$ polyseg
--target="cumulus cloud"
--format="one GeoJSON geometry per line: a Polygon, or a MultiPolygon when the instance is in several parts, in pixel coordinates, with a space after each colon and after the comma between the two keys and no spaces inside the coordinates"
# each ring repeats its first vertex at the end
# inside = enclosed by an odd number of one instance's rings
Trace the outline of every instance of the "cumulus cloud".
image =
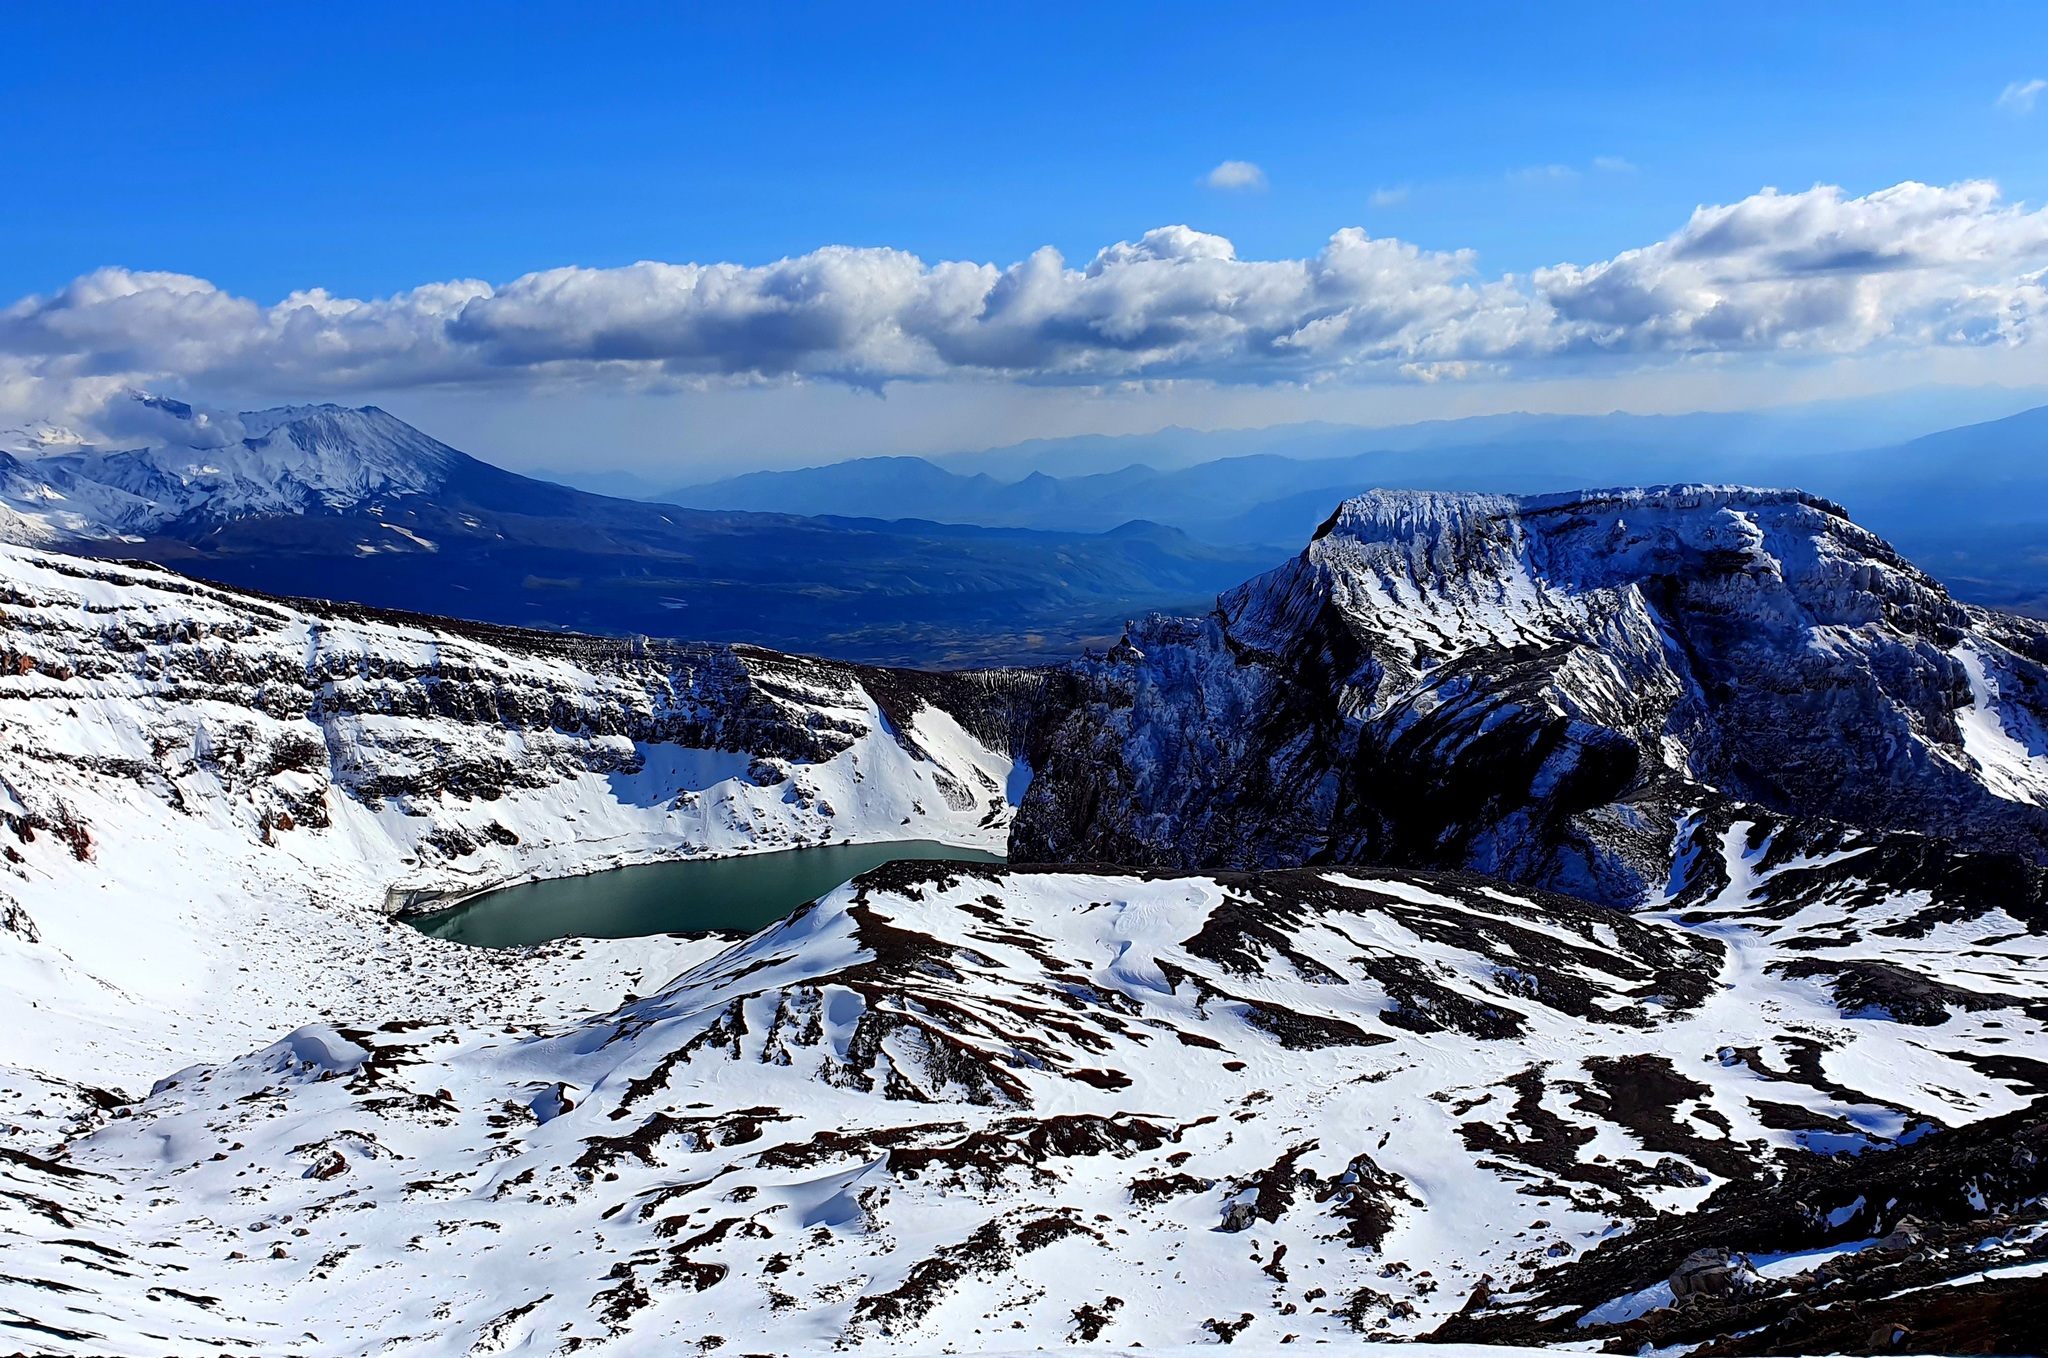
{"type": "Polygon", "coordinates": [[[1510,171],[1506,177],[1510,182],[1520,186],[1569,183],[1580,179],[1580,172],[1567,165],[1552,163],[1524,167],[1510,171]]]}
{"type": "Polygon", "coordinates": [[[2048,82],[2037,78],[2024,81],[2015,81],[2008,84],[1996,100],[1998,106],[2018,116],[2024,116],[2032,112],[2042,91],[2048,88],[2048,82]]]}
{"type": "Polygon", "coordinates": [[[1229,239],[1180,226],[1160,227],[1075,264],[1046,247],[1015,263],[927,262],[899,250],[834,246],[761,266],[654,263],[541,271],[498,285],[458,279],[371,300],[307,290],[266,306],[191,276],[108,268],[0,309],[0,408],[58,422],[131,386],[157,385],[300,398],[407,387],[726,384],[822,379],[867,387],[958,378],[1098,385],[1192,377],[1228,383],[1444,380],[1663,363],[1694,355],[1851,353],[1880,348],[2021,344],[2033,334],[2048,266],[2048,213],[2003,203],[1994,184],[1976,182],[1940,187],[1909,183],[1858,198],[1826,186],[1701,208],[1672,236],[1606,260],[1484,278],[1471,252],[1431,250],[1346,227],[1306,259],[1241,259],[1229,239]]]}
{"type": "Polygon", "coordinates": [[[2041,265],[2048,260],[2048,212],[2001,206],[1995,185],[1976,181],[1940,189],[1911,182],[1857,199],[1827,186],[1792,195],[1767,191],[1733,205],[1698,209],[1683,230],[1663,241],[1588,267],[1566,265],[1535,271],[1531,284],[1550,312],[1553,333],[1565,348],[1633,351],[1786,350],[1852,351],[1883,343],[1942,345],[2016,342],[2026,337],[2043,303],[2041,265]]]}
{"type": "Polygon", "coordinates": [[[1268,187],[1267,177],[1261,167],[1252,162],[1241,160],[1225,160],[1209,172],[1201,181],[1211,188],[1228,191],[1261,191],[1268,187]]]}

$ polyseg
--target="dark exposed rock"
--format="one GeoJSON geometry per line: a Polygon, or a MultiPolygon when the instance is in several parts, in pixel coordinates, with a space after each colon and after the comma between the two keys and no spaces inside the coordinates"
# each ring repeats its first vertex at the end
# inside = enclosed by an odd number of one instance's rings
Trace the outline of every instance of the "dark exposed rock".
{"type": "Polygon", "coordinates": [[[1074,1328],[1072,1338],[1077,1343],[1089,1343],[1097,1339],[1112,1321],[1113,1313],[1123,1306],[1122,1300],[1114,1296],[1105,1296],[1101,1303],[1087,1303],[1073,1311],[1074,1328]]]}
{"type": "Polygon", "coordinates": [[[1380,1167],[1369,1154],[1361,1153],[1353,1157],[1344,1170],[1321,1187],[1316,1194],[1318,1201],[1330,1203],[1335,1214],[1346,1222],[1346,1239],[1354,1249],[1378,1249],[1393,1225],[1400,1202],[1420,1205],[1400,1176],[1380,1167]]]}
{"type": "Polygon", "coordinates": [[[1726,1183],[1695,1212],[1657,1216],[1636,1231],[1549,1269],[1519,1289],[1514,1306],[1449,1320],[1429,1337],[1438,1341],[1536,1345],[1604,1337],[1611,1352],[1705,1343],[1697,1352],[1730,1355],[1863,1351],[1873,1315],[1912,1329],[1928,1351],[1995,1353],[2025,1351],[2013,1341],[2034,1338],[2048,1291],[2040,1279],[1970,1282],[1987,1267],[1986,1236],[2011,1232],[2034,1243],[2004,1253],[2004,1259],[2048,1257],[2048,1241],[2034,1228],[2047,1218],[2038,1201],[2048,1188],[2048,1101],[2029,1108],[1852,1158],[1791,1161],[1781,1176],[1726,1183]],[[1845,1242],[1872,1242],[1872,1247],[1834,1257],[1805,1279],[1744,1279],[1744,1287],[1680,1289],[1674,1274],[1727,1272],[1733,1283],[1740,1256],[1790,1253],[1845,1242]],[[1681,1304],[1612,1324],[1578,1325],[1591,1309],[1670,1277],[1681,1304]],[[1938,1347],[1925,1338],[1930,1331],[1948,1336],[1938,1347]],[[1858,1314],[1860,1328],[1844,1328],[1858,1314]]]}
{"type": "Polygon", "coordinates": [[[1695,1296],[1722,1297],[1746,1293],[1754,1288],[1760,1280],[1747,1256],[1717,1246],[1694,1251],[1678,1264],[1670,1276],[1669,1283],[1673,1297],[1681,1301],[1695,1296]]]}
{"type": "Polygon", "coordinates": [[[1206,1191],[1214,1185],[1212,1181],[1183,1173],[1150,1176],[1134,1180],[1130,1186],[1131,1200],[1139,1207],[1151,1206],[1177,1196],[1206,1191]]]}
{"type": "Polygon", "coordinates": [[[1344,862],[1476,870],[1610,904],[1635,904],[1706,859],[1687,859],[1670,831],[1688,810],[1738,801],[1772,813],[1938,835],[1963,848],[2011,855],[2028,870],[1985,860],[1983,870],[2033,877],[2025,894],[2039,911],[2038,867],[2048,859],[2048,807],[1994,793],[1964,748],[1957,713],[1973,701],[1962,649],[1973,647],[2023,724],[2048,713],[2048,643],[2033,625],[1967,610],[1835,506],[1801,493],[1679,487],[1529,499],[1379,492],[1347,502],[1300,559],[1224,595],[1207,619],[1152,618],[1134,628],[1124,651],[1073,666],[1069,690],[1043,689],[1027,752],[1036,775],[1012,836],[1013,859],[1249,868],[1344,862]]]}
{"type": "Polygon", "coordinates": [[[912,1327],[968,1275],[992,1275],[1004,1270],[1017,1255],[1035,1252],[1070,1234],[1095,1234],[1065,1210],[1015,1224],[1001,1218],[989,1221],[958,1244],[944,1247],[913,1265],[904,1281],[892,1290],[860,1296],[851,1314],[855,1325],[872,1324],[884,1334],[898,1334],[912,1327]]]}
{"type": "Polygon", "coordinates": [[[1871,960],[1835,961],[1808,957],[1786,964],[1781,970],[1788,978],[1827,977],[1836,1003],[1847,1017],[1884,1017],[1913,1026],[1936,1026],[1949,1020],[1951,1007],[1964,1011],[2002,1007],[2007,1001],[1932,980],[1895,964],[1871,960]]]}

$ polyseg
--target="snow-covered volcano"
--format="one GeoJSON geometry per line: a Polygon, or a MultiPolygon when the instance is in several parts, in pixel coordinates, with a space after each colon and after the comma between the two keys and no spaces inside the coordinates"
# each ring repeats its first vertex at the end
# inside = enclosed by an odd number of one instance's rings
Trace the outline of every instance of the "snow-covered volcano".
{"type": "Polygon", "coordinates": [[[147,446],[119,449],[59,447],[34,454],[0,454],[0,502],[14,517],[7,521],[12,539],[26,542],[153,535],[180,529],[189,531],[256,515],[330,514],[355,508],[383,496],[432,494],[460,464],[473,461],[375,407],[297,406],[246,413],[226,432],[185,404],[152,395],[133,398],[159,415],[160,437],[147,446]]]}

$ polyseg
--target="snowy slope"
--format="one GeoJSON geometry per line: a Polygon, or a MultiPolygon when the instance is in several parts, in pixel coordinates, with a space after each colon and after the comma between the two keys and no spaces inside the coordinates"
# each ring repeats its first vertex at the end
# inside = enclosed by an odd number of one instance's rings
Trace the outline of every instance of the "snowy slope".
{"type": "Polygon", "coordinates": [[[1705,800],[1728,796],[1786,813],[1920,831],[2048,862],[2048,627],[1968,609],[1833,506],[1797,492],[1690,486],[1528,498],[1381,491],[1345,502],[1299,559],[1224,595],[1209,618],[1149,618],[1103,658],[1076,665],[1072,701],[1036,732],[1031,762],[1043,775],[1019,815],[1015,857],[1249,867],[1350,860],[1470,868],[1622,905],[1649,899],[1669,875],[1675,818],[1705,800]]]}
{"type": "Polygon", "coordinates": [[[194,421],[192,409],[160,397],[137,397],[166,415],[169,429],[190,426],[189,442],[175,438],[136,449],[61,448],[39,454],[0,454],[0,504],[19,519],[0,520],[9,540],[29,542],[142,535],[263,514],[331,513],[360,506],[380,496],[430,493],[464,457],[375,407],[301,406],[252,413],[239,417],[244,437],[228,440],[194,421]]]}
{"type": "MultiPolygon", "coordinates": [[[[175,1064],[242,1049],[341,1005],[424,943],[381,923],[384,914],[514,881],[645,861],[855,840],[923,838],[1001,850],[1007,830],[1010,760],[912,689],[944,683],[730,648],[568,639],[338,608],[315,612],[192,582],[162,571],[0,548],[0,869],[1,1060],[133,1089],[175,1064]],[[37,1022],[29,1010],[55,1006],[62,1023],[37,1022]]],[[[980,691],[953,684],[959,711],[975,722],[980,691]]]]}
{"type": "MultiPolygon", "coordinates": [[[[2027,1107],[2038,1087],[1996,1065],[2002,1052],[2043,1049],[2044,939],[1998,907],[1852,873],[1855,843],[1819,857],[1770,851],[1773,827],[1741,822],[1708,836],[1727,883],[1683,912],[1630,915],[1460,877],[1348,871],[1154,878],[899,863],[692,969],[647,998],[535,1032],[443,1014],[358,1027],[309,1026],[246,1058],[183,1070],[141,1104],[71,1141],[61,1162],[6,1168],[34,1202],[12,1201],[0,1272],[42,1282],[0,1292],[54,1352],[145,1353],[204,1345],[287,1354],[542,1352],[815,1352],[847,1343],[882,1352],[1000,1349],[1018,1344],[1255,1342],[1425,1335],[1461,1313],[1486,1274],[1495,1324],[1529,1316],[1539,1270],[1569,1269],[1707,1201],[1770,1194],[1778,1177],[1839,1149],[1893,1157],[2027,1107]],[[1845,999],[1834,974],[1862,966],[1955,988],[1921,1014],[1845,999]],[[1836,937],[1818,973],[1802,939],[1836,937]]],[[[1899,1210],[1845,1195],[1803,1203],[1824,1237],[1855,1246],[1890,1229],[1899,1210]]],[[[1987,1217],[2048,1192],[2048,1168],[1969,1189],[1987,1217]]],[[[1621,1291],[1660,1282],[1667,1259],[1621,1291]]]]}

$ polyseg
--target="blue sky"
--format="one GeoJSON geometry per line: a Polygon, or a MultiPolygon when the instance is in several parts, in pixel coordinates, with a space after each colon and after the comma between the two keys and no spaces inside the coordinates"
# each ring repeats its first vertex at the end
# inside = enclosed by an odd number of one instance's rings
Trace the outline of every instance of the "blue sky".
{"type": "Polygon", "coordinates": [[[928,257],[1010,261],[1048,242],[1075,256],[1171,221],[1221,233],[1257,257],[1308,253],[1339,225],[1360,225],[1439,248],[1475,247],[1498,270],[1601,257],[1669,232],[1694,205],[1825,182],[1865,191],[1908,179],[1996,178],[2012,197],[2040,200],[2048,177],[2042,122],[2012,117],[1994,103],[2004,86],[2048,72],[2048,6],[1777,4],[1229,6],[718,6],[66,5],[9,7],[0,171],[21,195],[0,219],[0,295],[44,291],[103,263],[191,272],[264,299],[310,285],[373,296],[443,276],[504,279],[536,268],[644,259],[765,261],[832,242],[899,246],[928,257]],[[1217,195],[1195,181],[1226,157],[1259,163],[1272,183],[1267,194],[1217,195]],[[1407,187],[1406,202],[1374,206],[1374,191],[1407,187]],[[1633,170],[1599,172],[1599,157],[1627,160],[1633,170]]]}
{"type": "MultiPolygon", "coordinates": [[[[444,279],[507,280],[572,264],[600,270],[641,260],[758,265],[832,245],[894,247],[922,258],[1011,265],[1050,244],[1077,267],[1105,246],[1172,223],[1228,238],[1243,260],[1306,260],[1343,226],[1437,251],[1469,251],[1480,282],[1564,262],[1590,264],[1671,237],[1698,206],[1830,184],[1852,199],[1903,182],[1995,181],[2007,205],[2048,199],[2048,107],[2033,112],[2027,83],[2048,75],[2048,6],[1823,5],[973,6],[464,6],[130,5],[12,6],[0,23],[10,78],[0,85],[0,169],[14,205],[0,216],[0,301],[54,291],[101,266],[184,273],[267,307],[299,288],[376,299],[444,279]],[[1202,182],[1225,159],[1257,164],[1265,186],[1233,192],[1202,182]]],[[[463,422],[457,387],[378,373],[367,385],[463,422]]],[[[1100,400],[1087,396],[909,394],[877,431],[920,419],[909,407],[1100,400]]],[[[615,412],[632,392],[585,381],[576,399],[615,412]]],[[[1289,413],[1262,393],[1238,390],[1248,421],[1289,413]]],[[[210,369],[184,374],[186,386],[265,384],[210,369]]],[[[698,392],[698,406],[760,407],[759,396],[698,392]]],[[[1182,365],[1167,376],[1199,385],[1218,371],[1182,365]]],[[[837,409],[839,391],[789,402],[837,409]]]]}

